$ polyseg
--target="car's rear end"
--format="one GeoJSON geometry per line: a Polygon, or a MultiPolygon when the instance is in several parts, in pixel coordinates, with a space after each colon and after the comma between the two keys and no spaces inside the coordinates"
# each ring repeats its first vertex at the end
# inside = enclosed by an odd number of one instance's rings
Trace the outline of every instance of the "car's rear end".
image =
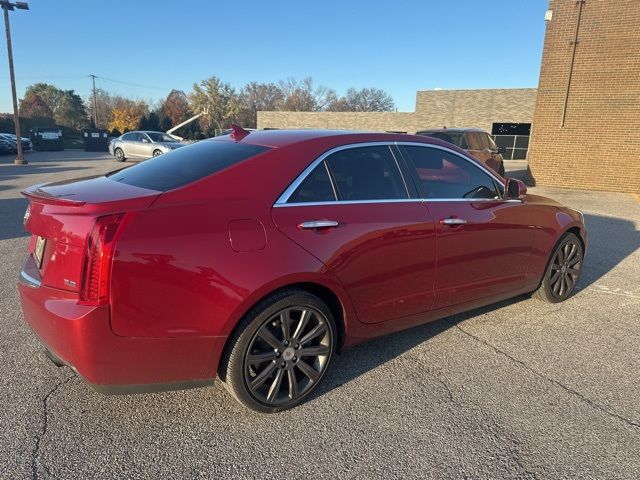
{"type": "Polygon", "coordinates": [[[31,233],[27,258],[20,275],[19,288],[25,319],[53,356],[73,368],[96,389],[113,392],[141,389],[158,390],[179,382],[207,382],[213,374],[203,367],[199,370],[193,366],[206,364],[210,355],[211,343],[208,339],[135,338],[115,335],[110,325],[110,311],[113,299],[110,289],[110,278],[113,259],[117,254],[117,240],[138,213],[152,204],[161,192],[117,182],[107,177],[97,177],[84,180],[32,187],[23,192],[30,202],[25,218],[25,229],[31,233]]]}

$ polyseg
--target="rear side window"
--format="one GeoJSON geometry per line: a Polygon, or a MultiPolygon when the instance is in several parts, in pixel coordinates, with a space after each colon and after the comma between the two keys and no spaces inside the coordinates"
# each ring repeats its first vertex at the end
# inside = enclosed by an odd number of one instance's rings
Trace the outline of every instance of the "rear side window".
{"type": "Polygon", "coordinates": [[[205,140],[194,144],[176,149],[133,166],[107,175],[112,180],[139,187],[160,191],[166,191],[178,188],[203,178],[225,168],[268,150],[268,147],[223,141],[213,141],[205,140]]]}
{"type": "Polygon", "coordinates": [[[408,199],[408,193],[397,163],[388,146],[381,146],[357,147],[339,151],[330,155],[325,160],[334,179],[336,191],[339,200],[344,201],[367,200],[399,199],[408,199]]]}
{"type": "Polygon", "coordinates": [[[288,199],[288,203],[298,203],[319,202],[336,201],[335,195],[331,181],[325,163],[322,162],[306,177],[300,185],[288,199]]]}
{"type": "Polygon", "coordinates": [[[500,198],[500,193],[492,177],[470,161],[447,151],[430,147],[404,146],[404,150],[414,166],[422,188],[422,194],[424,198],[433,199],[496,199],[500,198]]]}

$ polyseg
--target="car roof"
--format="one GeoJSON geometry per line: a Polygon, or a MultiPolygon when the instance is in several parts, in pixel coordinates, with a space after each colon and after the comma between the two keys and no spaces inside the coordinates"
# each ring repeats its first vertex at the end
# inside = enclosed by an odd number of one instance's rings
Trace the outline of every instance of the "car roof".
{"type": "MultiPolygon", "coordinates": [[[[320,139],[330,140],[334,139],[340,144],[342,140],[346,143],[385,141],[389,142],[398,141],[409,141],[427,143],[439,143],[426,137],[418,137],[414,135],[393,133],[367,131],[345,130],[303,129],[281,129],[276,130],[263,130],[251,131],[237,142],[258,145],[274,148],[283,147],[298,143],[320,139]]],[[[224,135],[208,139],[208,141],[236,141],[229,135],[224,135]]]]}

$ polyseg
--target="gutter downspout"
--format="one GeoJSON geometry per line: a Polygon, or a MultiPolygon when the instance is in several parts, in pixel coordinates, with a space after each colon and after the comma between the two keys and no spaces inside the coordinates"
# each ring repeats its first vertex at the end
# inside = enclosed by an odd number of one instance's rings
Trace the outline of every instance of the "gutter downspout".
{"type": "Polygon", "coordinates": [[[568,73],[561,120],[560,125],[561,128],[565,126],[565,122],[567,110],[569,96],[576,53],[576,50],[578,42],[578,37],[581,18],[583,7],[586,1],[587,0],[577,0],[576,2],[579,6],[578,14],[575,31],[574,40],[570,43],[572,46],[572,53],[570,65],[568,73]]]}

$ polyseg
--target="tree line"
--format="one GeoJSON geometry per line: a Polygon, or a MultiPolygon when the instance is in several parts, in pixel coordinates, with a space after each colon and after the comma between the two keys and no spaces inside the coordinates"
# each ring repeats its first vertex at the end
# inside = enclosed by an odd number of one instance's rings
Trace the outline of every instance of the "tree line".
{"type": "Polygon", "coordinates": [[[165,131],[198,113],[207,112],[177,132],[182,137],[196,139],[211,136],[235,122],[247,128],[256,128],[257,111],[353,111],[366,112],[395,110],[394,101],[385,91],[377,88],[348,89],[344,95],[338,95],[334,89],[315,84],[310,76],[300,81],[291,78],[274,83],[250,82],[238,90],[214,76],[193,85],[189,93],[174,89],[164,99],[154,103],[114,95],[103,89],[97,89],[95,97],[90,95],[83,99],[72,90],[63,90],[46,83],[36,83],[27,88],[19,106],[21,117],[46,121],[75,130],[94,126],[108,130],[118,135],[127,131],[140,129],[165,131]],[[97,125],[93,124],[97,116],[97,125]]]}

